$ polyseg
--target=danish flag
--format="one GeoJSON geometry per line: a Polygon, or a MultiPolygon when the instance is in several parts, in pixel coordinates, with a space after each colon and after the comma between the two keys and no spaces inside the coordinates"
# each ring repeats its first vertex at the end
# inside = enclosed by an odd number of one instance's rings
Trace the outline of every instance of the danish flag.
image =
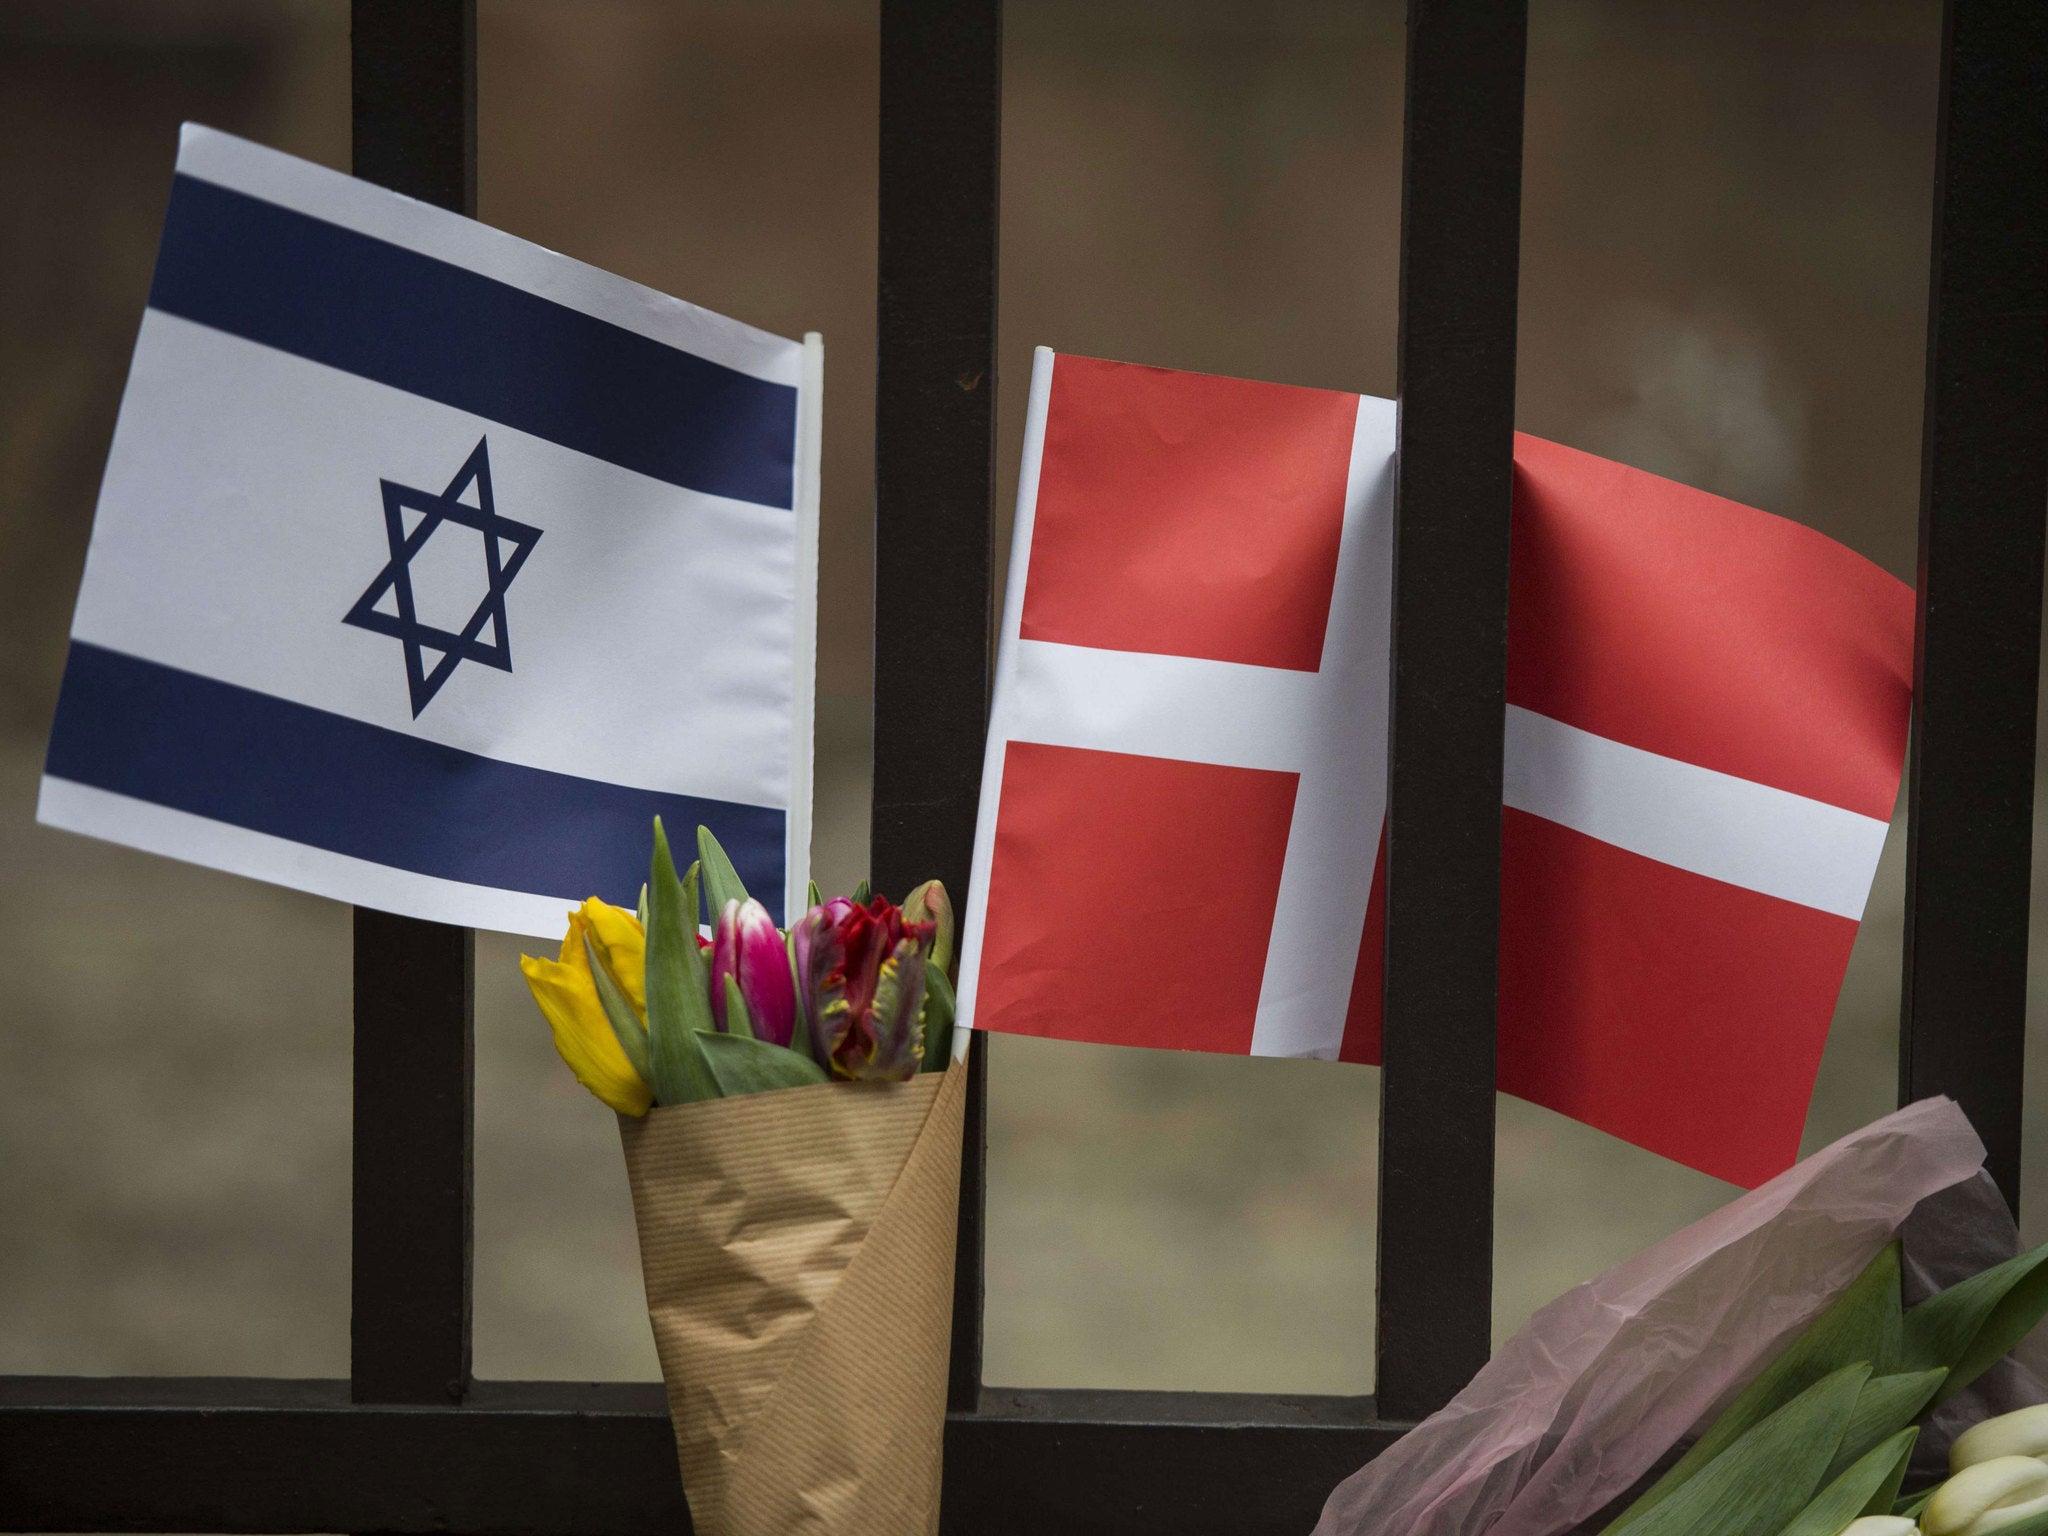
{"type": "MultiPolygon", "coordinates": [[[[1370,397],[1104,362],[1039,350],[1035,361],[962,962],[960,1017],[973,1027],[1107,1043],[1375,1062],[1379,1044],[1395,405],[1370,397]]],[[[1753,1186],[1794,1161],[1831,1015],[1899,789],[1910,706],[1912,591],[1855,553],[1795,523],[1552,443],[1516,436],[1503,822],[1499,1088],[1727,1180],[1753,1186]]]]}

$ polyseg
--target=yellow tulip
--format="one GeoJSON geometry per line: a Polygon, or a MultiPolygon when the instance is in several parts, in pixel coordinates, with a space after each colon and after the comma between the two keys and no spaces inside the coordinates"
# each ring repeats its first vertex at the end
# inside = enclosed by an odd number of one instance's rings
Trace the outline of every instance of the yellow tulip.
{"type": "Polygon", "coordinates": [[[644,1022],[645,937],[643,928],[634,913],[592,897],[586,900],[578,914],[588,926],[593,943],[623,993],[644,1022]]]}
{"type": "Polygon", "coordinates": [[[522,955],[520,964],[531,991],[550,1025],[557,1051],[579,1081],[606,1105],[628,1116],[643,1116],[652,1104],[652,1091],[631,1066],[600,1003],[585,944],[586,936],[635,1010],[644,1014],[644,934],[634,916],[592,898],[573,914],[557,961],[522,955]]]}

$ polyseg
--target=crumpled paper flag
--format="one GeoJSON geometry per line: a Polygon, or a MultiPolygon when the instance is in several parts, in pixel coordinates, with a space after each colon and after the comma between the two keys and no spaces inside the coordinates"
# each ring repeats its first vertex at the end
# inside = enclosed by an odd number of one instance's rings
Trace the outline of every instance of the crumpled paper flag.
{"type": "Polygon", "coordinates": [[[1954,1101],[1943,1098],[1917,1102],[1845,1138],[1539,1310],[1456,1398],[1332,1491],[1315,1536],[1556,1536],[1579,1525],[1632,1487],[1665,1452],[1766,1363],[1891,1240],[1922,1199],[1967,1180],[1984,1162],[1984,1147],[1954,1101]]]}
{"type": "Polygon", "coordinates": [[[694,1528],[702,1536],[910,1536],[937,1531],[966,1063],[898,1083],[832,1083],[652,1109],[643,1119],[621,1119],[648,1302],[694,1528]]]}

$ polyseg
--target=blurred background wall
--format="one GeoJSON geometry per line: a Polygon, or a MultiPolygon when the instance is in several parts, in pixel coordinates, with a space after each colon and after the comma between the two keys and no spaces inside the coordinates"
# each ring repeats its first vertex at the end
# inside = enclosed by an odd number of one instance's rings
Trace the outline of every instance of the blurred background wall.
{"type": "MultiPolygon", "coordinates": [[[[343,908],[36,828],[33,792],[98,479],[147,283],[180,120],[195,119],[346,170],[349,72],[345,0],[11,0],[0,23],[0,731],[0,1371],[345,1374],[348,1328],[349,915],[343,908]]],[[[1913,569],[1939,7],[1935,0],[1532,0],[1518,418],[1523,428],[1812,523],[1907,580],[1913,569]]],[[[1031,346],[1387,395],[1394,389],[1402,30],[1400,0],[1012,0],[1005,70],[1000,509],[1005,540],[1031,346]]],[[[480,215],[509,231],[780,333],[828,337],[817,876],[848,886],[865,861],[877,42],[873,6],[849,0],[480,0],[480,215]]],[[[1336,1064],[1234,1061],[1000,1039],[994,1044],[987,1374],[995,1382],[1358,1392],[1370,1386],[1376,1073],[1336,1064]]],[[[489,1377],[653,1375],[612,1124],[560,1068],[512,966],[518,941],[484,935],[479,947],[476,1369],[489,1377]]],[[[1730,1196],[1732,1189],[1514,1100],[1500,1101],[1497,1327],[1730,1196]]],[[[1839,1009],[1807,1135],[1815,1146],[1892,1107],[1902,864],[1896,829],[1839,1009]]],[[[2048,1125],[2030,1123],[2029,1234],[2048,1238],[2048,1125]]]]}

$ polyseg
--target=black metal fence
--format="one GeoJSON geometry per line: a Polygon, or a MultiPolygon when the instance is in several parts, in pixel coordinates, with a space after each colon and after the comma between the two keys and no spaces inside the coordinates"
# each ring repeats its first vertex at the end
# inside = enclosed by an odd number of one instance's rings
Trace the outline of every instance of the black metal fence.
{"type": "MultiPolygon", "coordinates": [[[[944,1515],[947,1532],[1281,1533],[1306,1531],[1331,1485],[1455,1391],[1488,1354],[1502,729],[1526,1],[1410,0],[1403,203],[1399,439],[1376,1398],[1001,1389],[981,1384],[984,1058],[975,1079],[962,1196],[944,1515]]],[[[687,1517],[659,1386],[473,1382],[470,1375],[472,953],[469,932],[358,910],[356,1032],[351,1380],[0,1378],[0,1529],[21,1531],[424,1532],[629,1536],[685,1530],[687,1517]]],[[[1901,1097],[1952,1093],[1982,1132],[1999,1185],[2017,1203],[2038,653],[2048,478],[2048,7],[2035,0],[1946,0],[1929,326],[1901,1063],[1901,1097]]],[[[930,872],[966,888],[990,670],[1001,0],[882,0],[874,880],[898,892],[930,872]]],[[[449,208],[474,212],[475,0],[354,0],[355,173],[449,208]]]]}

